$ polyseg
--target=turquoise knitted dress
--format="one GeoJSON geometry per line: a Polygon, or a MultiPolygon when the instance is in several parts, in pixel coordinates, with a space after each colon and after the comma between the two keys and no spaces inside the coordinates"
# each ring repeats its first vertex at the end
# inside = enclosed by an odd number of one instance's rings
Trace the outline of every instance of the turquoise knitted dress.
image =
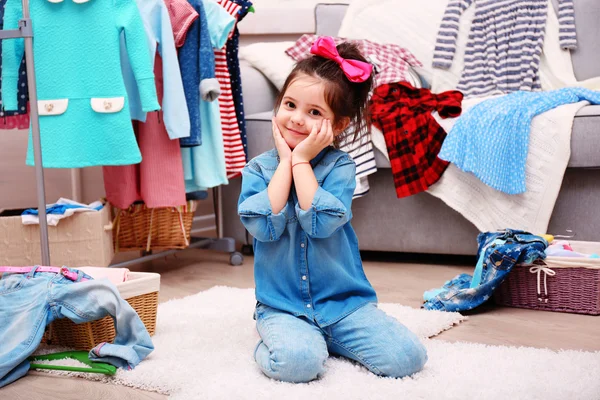
{"type": "MultiPolygon", "coordinates": [[[[103,165],[123,165],[140,163],[141,156],[132,127],[127,96],[120,65],[120,35],[124,34],[129,58],[139,90],[144,112],[160,109],[156,94],[152,62],[142,21],[136,3],[131,0],[63,0],[34,0],[29,3],[34,35],[34,55],[42,145],[43,166],[53,168],[73,168],[103,165]]],[[[22,38],[3,41],[2,56],[3,63],[2,74],[3,83],[2,100],[5,110],[15,110],[17,106],[18,69],[24,50],[22,38]]],[[[5,12],[4,29],[16,29],[22,14],[21,0],[7,0],[5,12]]],[[[26,164],[33,165],[31,130],[26,164]]]]}

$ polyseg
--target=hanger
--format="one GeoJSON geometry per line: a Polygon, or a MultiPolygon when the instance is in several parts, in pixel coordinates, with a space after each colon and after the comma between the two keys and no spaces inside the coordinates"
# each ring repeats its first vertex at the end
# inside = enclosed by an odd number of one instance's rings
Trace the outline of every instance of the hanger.
{"type": "Polygon", "coordinates": [[[42,364],[30,363],[30,369],[41,369],[58,370],[93,373],[99,373],[107,375],[114,375],[116,372],[116,367],[112,365],[105,363],[92,362],[89,358],[87,351],[66,351],[64,352],[54,353],[50,354],[33,356],[28,357],[29,361],[49,360],[72,359],[79,361],[91,367],[89,368],[47,364],[42,364]]]}

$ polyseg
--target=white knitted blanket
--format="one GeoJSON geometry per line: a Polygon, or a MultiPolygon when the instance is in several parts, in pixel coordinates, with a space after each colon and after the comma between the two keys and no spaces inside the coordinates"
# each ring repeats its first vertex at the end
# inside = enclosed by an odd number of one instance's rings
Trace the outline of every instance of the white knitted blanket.
{"type": "MultiPolygon", "coordinates": [[[[464,172],[451,163],[438,182],[429,188],[428,192],[444,201],[447,205],[459,212],[482,232],[507,228],[520,229],[537,234],[546,233],[563,178],[570,156],[570,144],[573,119],[578,110],[589,103],[584,101],[578,103],[564,105],[538,115],[532,120],[528,155],[526,165],[526,192],[518,195],[509,195],[487,186],[473,174],[464,172]]],[[[437,118],[438,122],[451,135],[451,128],[457,119],[445,120],[437,118]]],[[[485,99],[473,99],[463,101],[463,113],[476,104],[485,99]]]]}

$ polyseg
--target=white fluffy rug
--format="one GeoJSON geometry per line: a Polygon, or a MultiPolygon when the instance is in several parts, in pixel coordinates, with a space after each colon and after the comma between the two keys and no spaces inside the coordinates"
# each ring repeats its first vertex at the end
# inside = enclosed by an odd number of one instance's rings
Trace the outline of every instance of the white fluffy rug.
{"type": "MultiPolygon", "coordinates": [[[[429,360],[424,370],[412,377],[399,380],[377,377],[362,367],[342,359],[329,359],[324,377],[309,384],[289,384],[270,380],[261,373],[252,358],[252,352],[258,339],[252,315],[255,302],[253,290],[216,287],[195,295],[161,304],[158,313],[157,331],[153,339],[156,350],[133,371],[120,371],[112,378],[94,374],[68,374],[170,394],[170,399],[244,399],[267,398],[304,399],[308,398],[349,399],[498,399],[600,399],[600,354],[571,351],[556,352],[548,350],[488,346],[466,343],[448,343],[438,340],[423,339],[428,350],[429,360]]],[[[381,308],[399,320],[421,337],[431,337],[466,319],[459,314],[420,310],[393,304],[380,304],[381,308]]]]}

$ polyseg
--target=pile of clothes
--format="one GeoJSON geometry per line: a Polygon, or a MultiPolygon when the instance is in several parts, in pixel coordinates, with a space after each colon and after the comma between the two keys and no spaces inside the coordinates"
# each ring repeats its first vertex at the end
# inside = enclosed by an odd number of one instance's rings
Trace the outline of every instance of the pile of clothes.
{"type": "Polygon", "coordinates": [[[128,269],[90,268],[75,269],[62,267],[28,266],[30,267],[0,267],[0,311],[0,379],[0,388],[25,375],[30,367],[29,356],[34,353],[41,341],[44,334],[44,328],[56,319],[67,318],[78,324],[98,320],[108,315],[115,321],[116,335],[113,343],[100,343],[89,351],[89,360],[107,363],[119,368],[133,369],[153,351],[154,347],[149,334],[137,313],[121,296],[115,284],[126,281],[128,269]],[[96,279],[87,273],[95,274],[96,279]]]}

